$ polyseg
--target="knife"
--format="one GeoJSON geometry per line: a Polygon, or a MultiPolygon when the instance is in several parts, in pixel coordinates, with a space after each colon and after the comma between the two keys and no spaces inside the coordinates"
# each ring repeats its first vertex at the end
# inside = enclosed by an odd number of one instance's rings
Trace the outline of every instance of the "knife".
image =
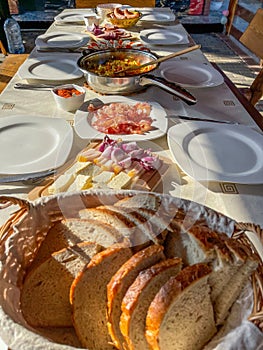
{"type": "Polygon", "coordinates": [[[16,83],[14,86],[15,89],[38,89],[42,90],[51,89],[55,87],[55,85],[43,84],[30,84],[20,83],[16,83]]]}
{"type": "Polygon", "coordinates": [[[197,121],[212,122],[217,123],[234,124],[239,125],[240,123],[234,121],[222,120],[218,120],[206,118],[193,117],[189,116],[179,115],[166,115],[166,118],[177,119],[175,118],[179,119],[195,121],[197,121]]]}
{"type": "Polygon", "coordinates": [[[68,53],[82,53],[83,50],[87,49],[87,47],[84,48],[80,47],[78,48],[73,48],[75,49],[67,48],[39,48],[38,47],[37,52],[51,52],[56,53],[57,51],[57,53],[61,52],[68,53]]]}
{"type": "Polygon", "coordinates": [[[46,171],[45,171],[21,174],[11,175],[0,177],[0,184],[8,183],[21,182],[33,182],[31,183],[37,182],[43,179],[56,173],[56,170],[54,169],[50,169],[46,171]]]}

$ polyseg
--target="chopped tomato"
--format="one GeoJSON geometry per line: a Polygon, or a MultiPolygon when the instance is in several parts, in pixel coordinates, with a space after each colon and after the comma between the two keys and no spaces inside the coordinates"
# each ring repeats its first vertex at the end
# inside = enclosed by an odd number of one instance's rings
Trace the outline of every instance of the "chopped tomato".
{"type": "Polygon", "coordinates": [[[74,88],[66,88],[64,89],[58,89],[56,90],[56,94],[61,97],[68,98],[73,96],[74,95],[79,95],[83,93],[74,88]]]}

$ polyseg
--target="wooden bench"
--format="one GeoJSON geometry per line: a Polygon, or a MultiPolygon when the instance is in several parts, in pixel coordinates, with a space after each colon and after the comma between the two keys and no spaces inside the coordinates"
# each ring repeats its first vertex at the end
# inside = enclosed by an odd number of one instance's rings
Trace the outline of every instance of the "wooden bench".
{"type": "Polygon", "coordinates": [[[15,74],[23,62],[27,59],[28,55],[29,54],[9,54],[5,48],[2,42],[0,40],[0,50],[1,52],[4,56],[3,61],[0,65],[0,93],[3,91],[9,82],[15,74]]]}

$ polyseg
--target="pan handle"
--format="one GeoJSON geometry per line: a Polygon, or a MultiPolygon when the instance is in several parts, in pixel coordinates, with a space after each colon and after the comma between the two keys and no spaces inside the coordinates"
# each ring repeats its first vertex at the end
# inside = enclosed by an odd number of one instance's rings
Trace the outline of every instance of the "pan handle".
{"type": "Polygon", "coordinates": [[[178,97],[182,100],[189,105],[193,105],[196,104],[197,100],[194,96],[185,89],[179,85],[168,81],[161,77],[154,76],[154,75],[147,74],[142,76],[141,76],[139,81],[139,85],[143,86],[152,85],[157,86],[162,89],[178,97]]]}

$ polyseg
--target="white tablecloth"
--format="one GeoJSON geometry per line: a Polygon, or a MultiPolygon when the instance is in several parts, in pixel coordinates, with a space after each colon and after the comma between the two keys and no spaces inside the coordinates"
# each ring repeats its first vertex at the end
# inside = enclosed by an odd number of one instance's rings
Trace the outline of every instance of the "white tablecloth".
{"type": "MultiPolygon", "coordinates": [[[[220,183],[216,182],[200,183],[185,175],[174,162],[162,179],[161,183],[157,190],[179,197],[192,200],[212,208],[240,222],[251,222],[263,226],[263,185],[248,185],[232,183],[220,183]]],[[[203,115],[211,118],[232,120],[251,127],[260,132],[259,128],[246,110],[225,83],[212,88],[188,89],[199,100],[195,106],[188,106],[167,93],[155,87],[151,87],[137,95],[142,99],[157,101],[166,109],[167,114],[184,114],[196,116],[203,115]]],[[[0,97],[1,118],[16,115],[24,115],[47,116],[51,118],[64,118],[69,121],[74,120],[74,114],[60,110],[56,107],[50,91],[15,90],[13,87],[16,82],[23,82],[17,73],[0,97]]],[[[0,195],[9,195],[27,198],[27,193],[33,189],[29,186],[22,186],[0,185],[0,195]]],[[[158,139],[150,142],[151,148],[162,156],[174,161],[168,147],[166,135],[158,139]]],[[[47,31],[65,31],[84,32],[84,26],[78,25],[59,25],[53,24],[47,31]]],[[[209,63],[201,51],[201,49],[187,54],[182,58],[192,62],[209,63]]],[[[161,47],[151,47],[152,51],[160,55],[168,54],[188,45],[176,45],[161,47]]],[[[75,133],[73,146],[69,158],[73,156],[87,144],[87,140],[82,140],[75,133]]],[[[73,55],[62,53],[39,53],[35,50],[31,53],[31,57],[37,57],[43,55],[57,55],[58,58],[65,55],[73,55]]],[[[9,210],[1,210],[0,215],[0,225],[7,220],[9,210]]],[[[87,89],[86,100],[99,96],[96,92],[87,89]]],[[[179,25],[180,30],[184,30],[181,25],[169,24],[169,30],[176,30],[179,25]]],[[[83,84],[85,78],[81,78],[76,83],[83,84]]],[[[145,26],[138,25],[138,31],[145,26]]],[[[169,126],[173,125],[174,121],[169,121],[169,126]]],[[[181,57],[172,59],[181,61],[181,57]]],[[[80,56],[75,53],[76,59],[80,56]]],[[[156,74],[160,73],[157,69],[156,74]]],[[[145,27],[149,27],[148,23],[145,27]]]]}

